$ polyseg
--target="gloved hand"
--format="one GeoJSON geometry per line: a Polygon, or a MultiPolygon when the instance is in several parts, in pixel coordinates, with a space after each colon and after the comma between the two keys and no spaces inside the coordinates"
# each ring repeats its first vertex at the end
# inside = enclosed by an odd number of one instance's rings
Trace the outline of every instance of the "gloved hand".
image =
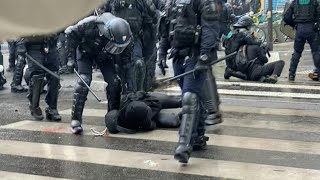
{"type": "Polygon", "coordinates": [[[213,59],[210,59],[208,55],[204,54],[205,55],[201,55],[195,67],[196,70],[207,70],[209,67],[212,60],[213,59]]]}
{"type": "Polygon", "coordinates": [[[161,71],[162,75],[166,76],[165,75],[166,73],[165,68],[169,68],[168,67],[166,64],[166,60],[164,59],[159,59],[157,63],[159,68],[161,71]]]}
{"type": "Polygon", "coordinates": [[[68,60],[67,65],[68,69],[73,71],[73,70],[75,67],[75,62],[76,64],[75,59],[71,58],[68,58],[68,60]]]}
{"type": "Polygon", "coordinates": [[[269,46],[267,42],[263,42],[260,46],[263,50],[268,56],[269,58],[271,56],[269,50],[269,46]]]}

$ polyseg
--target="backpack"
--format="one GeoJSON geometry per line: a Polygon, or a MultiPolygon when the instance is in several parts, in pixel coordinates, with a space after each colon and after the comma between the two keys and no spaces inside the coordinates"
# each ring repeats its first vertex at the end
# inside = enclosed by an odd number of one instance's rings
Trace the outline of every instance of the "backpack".
{"type": "Polygon", "coordinates": [[[250,64],[256,60],[256,58],[252,60],[249,60],[247,54],[247,45],[243,45],[245,46],[241,46],[238,51],[235,58],[235,62],[237,69],[237,71],[239,71],[246,74],[248,71],[248,67],[249,69],[250,64]]]}

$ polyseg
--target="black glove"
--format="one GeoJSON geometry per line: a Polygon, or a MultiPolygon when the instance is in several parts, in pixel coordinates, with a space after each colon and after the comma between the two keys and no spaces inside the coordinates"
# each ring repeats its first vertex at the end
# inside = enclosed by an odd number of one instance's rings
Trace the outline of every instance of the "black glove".
{"type": "Polygon", "coordinates": [[[72,72],[75,67],[75,62],[76,64],[75,59],[71,58],[68,58],[67,66],[68,70],[72,70],[72,72]]]}
{"type": "Polygon", "coordinates": [[[267,54],[269,58],[271,56],[269,50],[269,46],[267,42],[263,42],[260,47],[262,48],[266,55],[267,54]]]}
{"type": "Polygon", "coordinates": [[[196,70],[207,70],[209,68],[211,61],[212,63],[212,59],[210,59],[208,55],[204,54],[205,55],[201,55],[195,67],[196,70]]]}
{"type": "Polygon", "coordinates": [[[159,68],[161,71],[162,75],[166,76],[165,75],[166,73],[165,68],[169,67],[166,65],[166,60],[164,59],[159,59],[157,63],[159,68]]]}

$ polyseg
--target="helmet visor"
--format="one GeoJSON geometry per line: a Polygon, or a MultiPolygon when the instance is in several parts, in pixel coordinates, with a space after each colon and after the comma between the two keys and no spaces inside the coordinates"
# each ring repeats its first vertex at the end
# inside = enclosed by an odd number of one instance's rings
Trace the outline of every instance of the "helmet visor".
{"type": "Polygon", "coordinates": [[[111,54],[119,54],[123,52],[130,43],[131,41],[129,40],[124,43],[120,44],[115,42],[109,41],[105,47],[105,50],[111,54]]]}

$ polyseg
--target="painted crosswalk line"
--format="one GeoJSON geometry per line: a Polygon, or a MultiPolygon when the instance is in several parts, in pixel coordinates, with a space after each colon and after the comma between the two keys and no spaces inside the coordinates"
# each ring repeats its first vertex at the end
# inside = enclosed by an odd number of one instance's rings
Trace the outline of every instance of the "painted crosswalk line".
{"type": "Polygon", "coordinates": [[[19,173],[3,171],[0,171],[0,176],[2,180],[17,180],[21,179],[26,180],[67,180],[69,179],[62,178],[58,178],[43,176],[28,174],[19,173]]]}
{"type": "MultiPolygon", "coordinates": [[[[233,95],[246,96],[265,97],[272,97],[291,98],[295,98],[314,99],[320,99],[320,94],[301,93],[281,92],[262,91],[258,91],[240,90],[220,89],[218,89],[218,93],[224,95],[233,95]]],[[[172,87],[165,89],[166,93],[170,95],[177,95],[181,94],[180,88],[175,86],[173,87],[172,87]]]]}
{"type": "Polygon", "coordinates": [[[174,160],[172,156],[166,155],[147,153],[125,151],[94,148],[82,147],[63,145],[57,145],[40,143],[13,141],[8,141],[0,140],[0,153],[9,155],[24,156],[38,158],[43,158],[68,161],[76,161],[88,163],[101,164],[122,167],[135,168],[158,171],[169,172],[207,176],[227,178],[246,179],[295,179],[314,179],[314,177],[320,177],[320,171],[318,170],[266,165],[250,163],[204,159],[200,158],[192,158],[187,166],[179,166],[178,162],[174,160]]]}
{"type": "MultiPolygon", "coordinates": [[[[307,116],[312,117],[320,117],[320,113],[319,111],[301,110],[293,109],[273,108],[264,108],[252,107],[234,106],[230,105],[227,106],[221,105],[221,110],[224,112],[228,112],[249,113],[265,115],[267,114],[272,115],[278,115],[303,117],[307,116]]],[[[85,108],[83,114],[84,116],[99,117],[104,117],[107,112],[107,110],[99,109],[95,109],[85,108]]],[[[71,109],[67,109],[67,110],[60,111],[59,113],[63,115],[70,115],[71,113],[71,109]]]]}
{"type": "MultiPolygon", "coordinates": [[[[233,136],[224,135],[206,134],[209,138],[208,145],[222,146],[227,147],[262,150],[266,150],[284,152],[300,153],[311,154],[315,154],[320,155],[320,143],[312,142],[306,142],[275,139],[257,138],[233,136]]],[[[32,121],[20,121],[22,122],[13,123],[8,125],[2,126],[0,128],[13,129],[32,131],[42,132],[49,133],[66,133],[70,134],[69,124],[63,123],[40,122],[32,121]]],[[[150,132],[133,134],[110,134],[107,136],[113,137],[133,139],[152,140],[156,141],[177,142],[178,135],[177,131],[159,130],[155,130],[150,132]]],[[[94,136],[90,131],[90,129],[93,128],[97,130],[102,130],[105,128],[101,126],[84,125],[84,135],[94,136]]]]}

